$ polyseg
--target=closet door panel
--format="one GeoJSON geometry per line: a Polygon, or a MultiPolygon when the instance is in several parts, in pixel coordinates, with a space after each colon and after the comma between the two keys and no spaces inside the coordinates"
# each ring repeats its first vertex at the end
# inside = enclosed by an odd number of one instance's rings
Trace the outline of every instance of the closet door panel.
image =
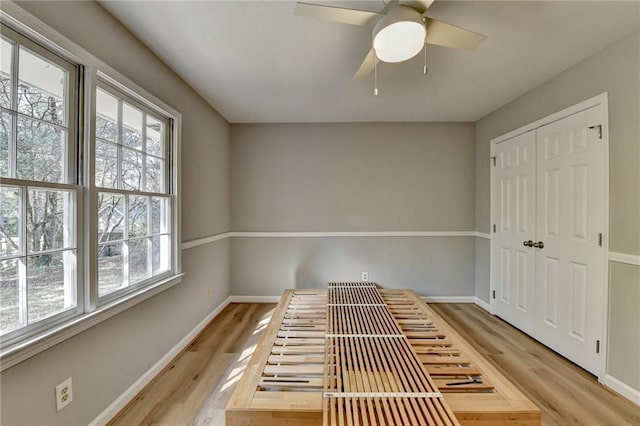
{"type": "Polygon", "coordinates": [[[515,137],[496,145],[496,168],[494,193],[497,208],[496,221],[496,231],[493,235],[494,267],[495,274],[494,279],[497,284],[496,299],[496,314],[529,334],[533,332],[533,311],[535,272],[535,250],[524,244],[535,237],[535,132],[532,131],[515,137]]]}
{"type": "Polygon", "coordinates": [[[603,287],[605,283],[604,275],[603,249],[599,244],[599,234],[604,232],[604,169],[603,164],[604,146],[596,128],[590,128],[600,122],[602,115],[601,107],[597,106],[537,129],[537,199],[536,242],[543,242],[543,248],[536,248],[536,302],[535,337],[545,344],[589,371],[598,374],[600,369],[600,360],[596,350],[596,342],[601,337],[603,287]]]}

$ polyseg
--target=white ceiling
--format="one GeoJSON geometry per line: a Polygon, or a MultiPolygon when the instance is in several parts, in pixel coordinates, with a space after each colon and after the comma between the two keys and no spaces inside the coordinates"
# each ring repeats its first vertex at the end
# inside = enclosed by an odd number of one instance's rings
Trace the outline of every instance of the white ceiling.
{"type": "MultiPolygon", "coordinates": [[[[487,35],[488,39],[475,51],[462,51],[434,46],[428,48],[429,75],[422,76],[422,55],[400,64],[382,64],[378,69],[379,96],[373,97],[373,78],[352,82],[352,77],[370,47],[371,29],[293,15],[294,1],[152,1],[103,1],[102,5],[136,35],[194,88],[230,122],[341,122],[364,121],[475,121],[638,28],[640,15],[639,2],[575,2],[541,1],[521,2],[452,1],[438,0],[429,9],[428,16],[487,35]]],[[[306,2],[379,11],[385,6],[382,1],[306,2]]]]}

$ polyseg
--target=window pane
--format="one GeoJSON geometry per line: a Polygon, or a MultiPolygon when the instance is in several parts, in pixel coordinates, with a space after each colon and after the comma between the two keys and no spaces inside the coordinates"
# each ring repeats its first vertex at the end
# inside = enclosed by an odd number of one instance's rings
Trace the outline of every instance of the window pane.
{"type": "Polygon", "coordinates": [[[123,125],[122,144],[126,146],[140,150],[142,149],[142,123],[143,115],[141,111],[123,102],[123,125]]]}
{"type": "Polygon", "coordinates": [[[11,138],[11,119],[9,114],[4,113],[0,113],[0,176],[9,177],[9,145],[11,138]]]}
{"type": "Polygon", "coordinates": [[[143,155],[136,151],[122,147],[123,154],[122,173],[122,180],[123,188],[129,190],[143,190],[142,183],[142,176],[143,172],[142,167],[143,155]]]}
{"type": "Polygon", "coordinates": [[[98,245],[98,292],[99,296],[103,296],[125,286],[124,277],[124,266],[123,253],[124,247],[122,242],[98,245]]]}
{"type": "Polygon", "coordinates": [[[99,193],[98,198],[98,239],[99,243],[116,240],[122,240],[124,237],[124,196],[115,194],[103,193],[99,193]]]}
{"type": "Polygon", "coordinates": [[[129,241],[129,277],[131,284],[147,278],[150,276],[149,265],[149,247],[150,239],[146,238],[129,241]]]}
{"type": "Polygon", "coordinates": [[[164,125],[163,123],[148,115],[147,116],[147,141],[146,152],[153,155],[160,157],[164,157],[164,125]]]}
{"type": "Polygon", "coordinates": [[[152,237],[152,263],[153,275],[157,275],[170,269],[170,239],[168,235],[162,235],[164,236],[152,237]]]}
{"type": "Polygon", "coordinates": [[[148,197],[136,196],[131,196],[129,199],[129,238],[144,236],[148,235],[147,221],[148,201],[148,197]]]}
{"type": "Polygon", "coordinates": [[[117,185],[117,146],[113,144],[104,142],[96,141],[96,150],[95,185],[104,188],[111,188],[115,189],[117,185]]]}
{"type": "Polygon", "coordinates": [[[66,136],[64,131],[51,125],[20,117],[18,118],[17,151],[17,178],[51,182],[64,182],[64,157],[66,136]]]}
{"type": "Polygon", "coordinates": [[[153,197],[152,200],[152,209],[151,213],[152,229],[152,234],[156,235],[169,232],[169,198],[153,197]]]}
{"type": "Polygon", "coordinates": [[[56,65],[33,54],[21,46],[19,56],[18,111],[24,114],[61,125],[65,125],[65,114],[63,101],[64,97],[66,80],[66,72],[56,65]]]}
{"type": "Polygon", "coordinates": [[[147,168],[146,171],[146,190],[150,192],[164,192],[164,176],[163,172],[164,168],[164,161],[157,158],[151,157],[146,157],[146,163],[147,168]]]}
{"type": "Polygon", "coordinates": [[[20,253],[20,223],[19,219],[20,205],[20,192],[18,188],[12,187],[0,187],[0,256],[6,256],[15,255],[20,253]]]}
{"type": "Polygon", "coordinates": [[[59,312],[75,305],[75,284],[73,278],[75,274],[75,253],[71,251],[63,251],[28,257],[27,266],[27,289],[28,311],[28,322],[31,323],[59,312]]]}
{"type": "Polygon", "coordinates": [[[7,332],[20,326],[19,305],[18,274],[18,259],[0,261],[0,334],[7,332]]]}
{"type": "Polygon", "coordinates": [[[115,143],[117,142],[118,124],[118,100],[106,92],[99,88],[98,87],[96,94],[96,137],[104,139],[115,143]]]}
{"type": "Polygon", "coordinates": [[[67,225],[72,219],[71,195],[68,191],[29,189],[27,197],[27,215],[26,219],[27,233],[27,251],[31,253],[55,249],[75,247],[71,232],[71,227],[67,225]]]}
{"type": "Polygon", "coordinates": [[[11,108],[11,83],[12,51],[12,44],[3,39],[0,39],[0,83],[1,87],[0,98],[0,106],[7,108],[11,108]]]}

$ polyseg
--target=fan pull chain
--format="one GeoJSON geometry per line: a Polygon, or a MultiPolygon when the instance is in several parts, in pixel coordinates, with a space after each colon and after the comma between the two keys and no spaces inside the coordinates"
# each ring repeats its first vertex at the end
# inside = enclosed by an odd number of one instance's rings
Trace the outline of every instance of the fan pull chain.
{"type": "Polygon", "coordinates": [[[426,75],[428,74],[427,61],[427,46],[426,37],[427,27],[426,18],[423,18],[423,22],[425,29],[425,34],[424,53],[424,63],[423,74],[426,75]]]}
{"type": "Polygon", "coordinates": [[[427,45],[425,42],[424,49],[424,63],[423,74],[426,75],[428,74],[427,61],[427,45]]]}
{"type": "Polygon", "coordinates": [[[377,58],[374,58],[374,96],[378,96],[377,74],[377,58]]]}

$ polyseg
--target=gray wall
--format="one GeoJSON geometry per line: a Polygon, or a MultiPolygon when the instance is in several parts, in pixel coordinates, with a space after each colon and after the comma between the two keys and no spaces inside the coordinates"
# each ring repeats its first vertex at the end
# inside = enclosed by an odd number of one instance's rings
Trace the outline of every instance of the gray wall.
{"type": "MultiPolygon", "coordinates": [[[[229,295],[230,243],[226,240],[183,251],[183,268],[186,274],[182,283],[1,373],[0,424],[86,424],[92,420],[177,343],[229,295]],[[53,387],[69,376],[73,377],[74,401],[60,413],[55,412],[53,387]]],[[[229,177],[229,125],[223,118],[99,5],[93,2],[29,2],[19,4],[24,8],[183,114],[182,177],[183,240],[229,231],[228,193],[229,177]]]]}
{"type": "Polygon", "coordinates": [[[474,268],[474,237],[329,237],[297,238],[233,238],[231,244],[233,293],[237,295],[280,295],[285,288],[325,288],[328,281],[360,281],[362,271],[368,272],[371,280],[375,281],[387,288],[410,288],[425,296],[473,296],[474,268]]]}
{"type": "Polygon", "coordinates": [[[610,306],[609,329],[609,346],[608,373],[635,389],[640,391],[640,267],[632,265],[610,262],[610,306]]]}
{"type": "Polygon", "coordinates": [[[489,239],[477,237],[475,247],[475,296],[487,303],[489,303],[490,282],[490,247],[491,243],[489,239]]]}
{"type": "MultiPolygon", "coordinates": [[[[610,181],[610,251],[640,256],[640,98],[639,33],[635,32],[617,42],[476,122],[476,221],[478,231],[489,232],[490,222],[490,140],[526,124],[604,92],[608,92],[609,106],[610,181]]],[[[608,371],[617,379],[640,390],[638,373],[640,354],[640,333],[637,320],[640,309],[640,267],[610,262],[610,295],[609,320],[610,334],[608,371]]],[[[489,302],[489,272],[485,267],[488,257],[489,244],[484,244],[476,249],[476,296],[489,302]]]]}
{"type": "MultiPolygon", "coordinates": [[[[474,127],[472,123],[333,123],[329,124],[232,124],[231,129],[231,195],[232,230],[238,231],[474,231],[474,127]]],[[[232,287],[237,294],[280,294],[286,287],[304,287],[334,280],[359,280],[361,271],[370,272],[370,278],[386,286],[412,288],[425,295],[474,296],[474,238],[464,237],[433,238],[377,237],[359,238],[331,237],[317,239],[245,238],[232,240],[232,287]]]]}
{"type": "Polygon", "coordinates": [[[449,231],[474,229],[474,127],[472,123],[333,123],[329,124],[232,124],[231,129],[232,151],[232,230],[239,231],[449,231]]]}

